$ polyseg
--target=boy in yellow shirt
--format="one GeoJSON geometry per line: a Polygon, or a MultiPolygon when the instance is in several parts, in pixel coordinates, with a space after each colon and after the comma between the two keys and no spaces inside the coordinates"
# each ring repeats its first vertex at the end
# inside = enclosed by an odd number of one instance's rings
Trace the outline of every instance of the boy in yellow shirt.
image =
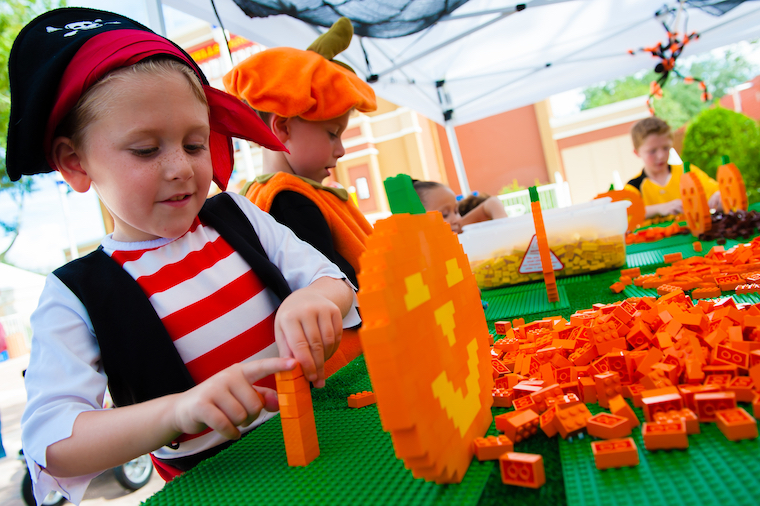
{"type": "MultiPolygon", "coordinates": [[[[650,218],[661,215],[679,214],[683,211],[680,196],[680,180],[683,173],[683,165],[668,165],[668,157],[673,144],[673,137],[669,124],[655,116],[638,121],[630,130],[634,147],[634,153],[642,159],[644,166],[641,174],[627,183],[625,189],[633,191],[641,195],[646,209],[646,217],[650,218]]],[[[711,209],[722,209],[718,183],[693,164],[689,170],[696,174],[704,189],[711,209]]]]}

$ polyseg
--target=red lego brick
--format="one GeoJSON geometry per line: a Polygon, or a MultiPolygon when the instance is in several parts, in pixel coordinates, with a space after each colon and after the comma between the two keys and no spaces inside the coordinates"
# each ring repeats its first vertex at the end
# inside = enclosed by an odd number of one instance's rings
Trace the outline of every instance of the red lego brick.
{"type": "Polygon", "coordinates": [[[631,426],[627,418],[617,415],[605,413],[600,413],[593,416],[587,420],[587,431],[589,435],[602,439],[614,439],[626,437],[631,434],[631,426]]]}
{"type": "Polygon", "coordinates": [[[644,423],[641,430],[646,449],[651,451],[665,449],[685,449],[689,446],[685,423],[682,419],[676,422],[663,424],[651,423],[644,423]]]}
{"type": "Polygon", "coordinates": [[[728,440],[735,441],[745,439],[754,439],[758,437],[757,421],[742,408],[738,407],[736,408],[721,410],[716,412],[716,423],[718,427],[728,440]]]}
{"type": "Polygon", "coordinates": [[[635,466],[639,464],[639,458],[637,448],[633,439],[629,437],[628,438],[616,439],[605,441],[592,441],[591,446],[596,466],[600,470],[604,469],[635,466]]]}
{"type": "Polygon", "coordinates": [[[734,392],[716,392],[712,393],[696,393],[694,396],[695,412],[700,422],[714,422],[716,419],[716,412],[723,410],[736,408],[736,398],[734,392]]]}
{"type": "Polygon", "coordinates": [[[514,451],[514,444],[507,436],[503,435],[498,436],[479,437],[474,439],[474,451],[479,461],[490,460],[495,460],[505,453],[514,451]]]}
{"type": "Polygon", "coordinates": [[[509,452],[499,458],[502,480],[504,484],[533,488],[539,488],[545,484],[545,474],[544,469],[543,460],[542,455],[509,452]]]}
{"type": "Polygon", "coordinates": [[[376,403],[375,395],[373,392],[363,391],[363,392],[355,394],[350,395],[347,400],[349,408],[361,408],[376,403]]]}

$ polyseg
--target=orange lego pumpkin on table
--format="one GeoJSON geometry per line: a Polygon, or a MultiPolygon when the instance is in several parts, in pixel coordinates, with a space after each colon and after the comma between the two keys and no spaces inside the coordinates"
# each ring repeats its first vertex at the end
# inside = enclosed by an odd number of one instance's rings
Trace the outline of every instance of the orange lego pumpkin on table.
{"type": "Polygon", "coordinates": [[[438,483],[456,483],[462,480],[474,456],[474,440],[484,435],[492,421],[491,407],[493,382],[490,363],[489,334],[477,286],[466,256],[454,233],[438,212],[425,213],[407,176],[402,175],[385,182],[394,212],[413,212],[421,214],[397,214],[377,222],[361,260],[359,301],[363,320],[360,336],[384,431],[390,432],[396,454],[415,477],[438,483]],[[412,201],[409,206],[398,206],[399,186],[401,194],[412,201]]]}
{"type": "Polygon", "coordinates": [[[718,168],[717,175],[723,209],[726,212],[741,210],[746,211],[748,208],[748,202],[746,188],[741,173],[735,164],[729,162],[729,156],[722,156],[722,165],[718,168]]]}
{"type": "Polygon", "coordinates": [[[609,197],[615,202],[626,200],[630,201],[632,205],[627,208],[628,222],[627,232],[632,232],[644,223],[646,216],[646,210],[641,196],[629,190],[614,190],[611,186],[609,191],[597,195],[595,199],[609,197]]]}
{"type": "Polygon", "coordinates": [[[697,236],[711,229],[712,221],[706,196],[702,185],[696,175],[690,172],[690,166],[689,162],[684,162],[684,173],[680,181],[680,189],[683,211],[686,218],[688,227],[693,236],[697,236]]]}

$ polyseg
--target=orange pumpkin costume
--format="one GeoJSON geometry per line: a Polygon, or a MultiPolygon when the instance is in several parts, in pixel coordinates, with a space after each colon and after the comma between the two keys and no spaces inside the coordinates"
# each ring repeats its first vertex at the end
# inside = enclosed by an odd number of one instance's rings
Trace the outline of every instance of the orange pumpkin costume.
{"type": "MultiPolygon", "coordinates": [[[[334,56],[347,48],[353,35],[353,28],[348,18],[341,18],[305,51],[286,47],[268,49],[249,57],[224,76],[224,84],[229,93],[243,100],[256,110],[288,118],[296,116],[308,121],[324,121],[339,117],[354,109],[364,113],[377,109],[374,91],[346,65],[333,60],[334,56]]],[[[297,235],[330,257],[330,247],[324,245],[324,237],[314,232],[315,227],[326,231],[324,221],[329,229],[335,255],[331,258],[355,284],[359,267],[359,259],[372,228],[359,210],[350,200],[346,191],[326,187],[315,181],[284,172],[257,177],[241,192],[256,205],[295,231],[297,235]]],[[[362,353],[357,331],[345,329],[339,350],[324,364],[327,377],[362,353]]]]}

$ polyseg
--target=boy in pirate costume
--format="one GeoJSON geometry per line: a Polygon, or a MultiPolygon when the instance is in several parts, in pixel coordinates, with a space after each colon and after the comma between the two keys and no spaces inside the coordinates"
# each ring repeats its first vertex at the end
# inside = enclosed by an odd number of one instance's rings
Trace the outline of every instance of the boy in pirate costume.
{"type": "Polygon", "coordinates": [[[33,344],[26,382],[28,401],[22,420],[22,441],[38,501],[53,489],[77,504],[92,478],[102,471],[150,452],[161,476],[167,480],[212,455],[268,419],[279,409],[272,374],[301,365],[307,378],[318,387],[324,384],[324,362],[338,347],[343,328],[358,325],[353,289],[333,263],[238,194],[223,193],[206,200],[212,178],[224,190],[232,170],[231,136],[246,138],[275,150],[283,147],[254,113],[236,98],[211,88],[191,58],[177,46],[128,18],[102,11],[76,8],[53,10],[33,20],[19,33],[10,55],[11,112],[6,167],[11,178],[57,170],[76,192],[94,188],[114,219],[115,228],[98,250],[51,273],[32,319],[33,344]],[[101,409],[107,384],[117,408],[101,409]]]}
{"type": "MultiPolygon", "coordinates": [[[[241,193],[335,263],[354,285],[358,287],[356,273],[359,269],[358,261],[372,228],[344,189],[331,188],[321,184],[345,153],[341,140],[352,111],[370,112],[376,109],[375,94],[371,87],[356,75],[351,68],[333,58],[349,46],[353,33],[353,28],[348,18],[341,18],[305,51],[286,47],[272,48],[256,54],[243,61],[223,78],[228,92],[244,101],[259,113],[275,135],[287,147],[288,152],[264,149],[264,175],[249,183],[241,193]]],[[[325,368],[328,375],[361,354],[358,336],[345,331],[341,347],[325,368]]]]}

